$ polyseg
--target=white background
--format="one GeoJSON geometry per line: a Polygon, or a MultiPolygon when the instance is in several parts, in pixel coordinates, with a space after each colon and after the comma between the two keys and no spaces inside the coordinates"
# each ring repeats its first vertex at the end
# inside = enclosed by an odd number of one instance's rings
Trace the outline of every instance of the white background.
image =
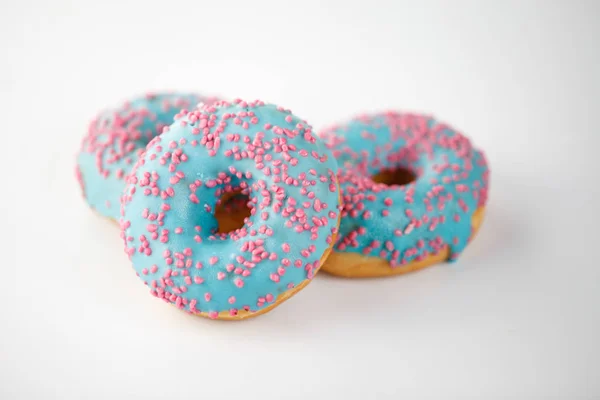
{"type": "Polygon", "coordinates": [[[600,67],[600,3],[592,1],[295,1],[132,1],[0,0],[0,113],[1,117],[0,278],[0,399],[266,399],[557,398],[572,399],[600,397],[600,269],[599,155],[600,67]],[[192,317],[151,297],[135,275],[123,253],[117,227],[93,214],[82,201],[74,175],[75,155],[89,119],[98,110],[145,91],[164,89],[196,90],[228,97],[259,98],[286,106],[318,128],[367,110],[400,109],[432,113],[464,131],[488,154],[492,169],[492,190],[486,219],[480,234],[457,263],[441,265],[408,276],[376,280],[343,280],[321,274],[297,297],[267,315],[243,323],[223,323],[192,317]]]}

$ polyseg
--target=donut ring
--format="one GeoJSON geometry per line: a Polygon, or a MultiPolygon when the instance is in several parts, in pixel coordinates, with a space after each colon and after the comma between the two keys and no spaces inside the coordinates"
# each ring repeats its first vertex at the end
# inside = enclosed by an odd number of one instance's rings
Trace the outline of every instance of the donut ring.
{"type": "Polygon", "coordinates": [[[261,314],[275,307],[308,284],[327,257],[335,241],[340,219],[340,199],[336,176],[337,164],[327,147],[312,132],[311,127],[288,110],[258,101],[249,103],[237,100],[232,103],[220,102],[177,115],[173,124],[150,142],[133,169],[122,198],[121,228],[126,251],[138,276],[149,286],[152,294],[188,312],[213,319],[241,319],[261,314]],[[248,197],[252,210],[243,227],[227,233],[218,233],[214,210],[222,201],[222,195],[238,191],[248,197]]]}
{"type": "Polygon", "coordinates": [[[125,176],[131,169],[140,154],[151,139],[162,132],[162,129],[173,122],[173,118],[181,109],[194,107],[200,102],[210,103],[215,100],[194,94],[160,93],[162,94],[150,94],[132,99],[117,108],[102,112],[90,123],[87,134],[82,143],[77,159],[76,173],[83,195],[89,206],[103,216],[116,220],[120,217],[120,197],[125,186],[125,176]]]}
{"type": "Polygon", "coordinates": [[[482,223],[489,185],[489,170],[484,154],[473,148],[468,139],[447,125],[426,116],[390,112],[358,117],[343,125],[327,129],[320,133],[340,164],[338,176],[343,205],[340,235],[333,254],[323,268],[327,273],[347,277],[371,277],[395,275],[413,271],[446,260],[453,261],[462,252],[482,223]],[[398,169],[412,175],[413,181],[389,182],[398,169]]]}

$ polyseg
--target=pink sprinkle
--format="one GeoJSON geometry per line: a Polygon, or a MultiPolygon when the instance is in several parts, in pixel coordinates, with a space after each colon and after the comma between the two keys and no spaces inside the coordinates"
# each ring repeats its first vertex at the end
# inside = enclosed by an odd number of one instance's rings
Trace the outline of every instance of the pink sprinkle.
{"type": "Polygon", "coordinates": [[[214,311],[210,311],[208,314],[209,318],[213,319],[217,319],[218,317],[218,312],[214,311]]]}

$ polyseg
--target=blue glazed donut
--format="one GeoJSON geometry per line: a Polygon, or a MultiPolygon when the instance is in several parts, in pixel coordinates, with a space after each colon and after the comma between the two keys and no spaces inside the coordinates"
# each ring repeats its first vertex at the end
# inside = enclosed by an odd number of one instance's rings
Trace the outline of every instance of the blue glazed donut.
{"type": "Polygon", "coordinates": [[[311,127],[288,110],[258,101],[249,103],[237,100],[232,103],[220,102],[177,115],[174,123],[162,134],[151,141],[134,168],[122,199],[122,234],[127,252],[138,275],[150,288],[152,294],[189,312],[210,318],[241,319],[268,311],[306,285],[312,278],[333,245],[339,224],[339,192],[336,179],[337,163],[327,148],[313,133],[311,127]],[[218,233],[214,211],[224,196],[239,191],[248,197],[252,210],[243,227],[230,232],[218,233]]]}
{"type": "Polygon", "coordinates": [[[162,93],[160,94],[150,94],[130,100],[118,108],[102,112],[90,123],[88,133],[83,141],[77,159],[76,173],[85,199],[89,206],[104,216],[114,219],[119,219],[120,200],[125,184],[125,177],[132,168],[139,155],[150,140],[162,132],[163,128],[171,124],[175,115],[183,108],[193,108],[200,102],[211,102],[215,100],[192,94],[162,93]]]}
{"type": "Polygon", "coordinates": [[[390,112],[380,114],[361,116],[346,123],[321,131],[320,135],[332,150],[340,165],[339,180],[343,206],[340,235],[333,254],[323,268],[328,273],[350,277],[367,277],[399,274],[421,268],[447,259],[454,260],[464,249],[481,222],[489,184],[488,165],[482,152],[473,148],[469,140],[449,126],[432,118],[419,115],[390,112]],[[405,172],[402,182],[388,181],[398,169],[405,172]]]}

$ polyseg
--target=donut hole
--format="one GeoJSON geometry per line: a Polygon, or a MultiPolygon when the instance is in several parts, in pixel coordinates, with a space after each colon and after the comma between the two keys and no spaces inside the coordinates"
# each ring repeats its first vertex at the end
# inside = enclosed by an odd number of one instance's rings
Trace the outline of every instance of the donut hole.
{"type": "Polygon", "coordinates": [[[397,167],[399,168],[382,170],[373,176],[372,175],[372,179],[375,183],[384,184],[390,186],[398,185],[399,186],[406,185],[413,182],[417,179],[417,174],[412,170],[408,168],[404,167],[397,167]]]}
{"type": "Polygon", "coordinates": [[[218,223],[217,233],[225,234],[242,228],[245,224],[245,219],[251,216],[251,209],[248,205],[249,199],[248,195],[243,193],[241,189],[223,194],[219,200],[215,209],[215,217],[218,223]]]}

